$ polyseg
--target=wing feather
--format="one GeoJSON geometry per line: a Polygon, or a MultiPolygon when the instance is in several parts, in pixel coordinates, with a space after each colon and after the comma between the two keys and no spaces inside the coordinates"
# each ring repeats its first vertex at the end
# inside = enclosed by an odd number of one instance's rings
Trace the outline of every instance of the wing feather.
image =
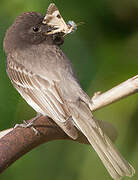
{"type": "Polygon", "coordinates": [[[63,108],[63,101],[58,91],[57,90],[54,80],[52,82],[45,79],[40,76],[28,71],[22,66],[21,66],[16,62],[14,61],[9,63],[7,67],[8,71],[7,71],[10,78],[12,82],[15,87],[27,102],[30,106],[31,106],[38,112],[44,115],[47,115],[53,119],[67,134],[73,138],[77,138],[77,133],[76,129],[73,124],[72,121],[67,121],[68,118],[69,120],[70,115],[68,111],[64,106],[63,108]]]}

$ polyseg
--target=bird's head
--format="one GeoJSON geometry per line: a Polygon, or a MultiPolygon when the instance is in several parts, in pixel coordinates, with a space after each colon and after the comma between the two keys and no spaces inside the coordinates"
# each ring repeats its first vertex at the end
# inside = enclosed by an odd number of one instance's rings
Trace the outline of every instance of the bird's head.
{"type": "Polygon", "coordinates": [[[15,22],[11,25],[11,27],[7,30],[4,41],[4,49],[9,50],[16,48],[26,48],[30,45],[35,44],[39,44],[45,41],[46,41],[51,44],[54,43],[59,45],[63,44],[64,40],[63,35],[60,31],[60,33],[49,34],[49,32],[53,29],[48,25],[43,23],[44,16],[39,13],[33,12],[27,12],[29,13],[24,13],[16,18],[15,22]]]}
{"type": "Polygon", "coordinates": [[[59,11],[55,5],[56,4],[51,3],[48,8],[46,15],[44,16],[39,13],[35,12],[32,12],[24,13],[17,17],[15,21],[7,31],[5,36],[4,43],[4,48],[7,52],[13,50],[17,48],[28,48],[29,45],[39,44],[45,42],[51,44],[55,44],[59,45],[63,44],[65,35],[75,31],[76,27],[75,23],[66,23],[60,14],[59,11]]]}

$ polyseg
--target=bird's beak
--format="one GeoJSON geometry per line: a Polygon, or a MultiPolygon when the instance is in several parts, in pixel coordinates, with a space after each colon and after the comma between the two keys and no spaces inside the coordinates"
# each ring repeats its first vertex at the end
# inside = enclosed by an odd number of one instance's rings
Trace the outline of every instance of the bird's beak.
{"type": "Polygon", "coordinates": [[[51,27],[49,25],[46,33],[47,35],[54,34],[56,33],[52,33],[57,30],[59,29],[55,27],[51,27]]]}

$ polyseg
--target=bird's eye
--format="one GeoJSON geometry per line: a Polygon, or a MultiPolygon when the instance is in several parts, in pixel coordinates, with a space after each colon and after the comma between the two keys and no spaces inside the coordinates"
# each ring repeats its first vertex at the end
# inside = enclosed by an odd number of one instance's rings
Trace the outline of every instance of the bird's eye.
{"type": "Polygon", "coordinates": [[[39,30],[39,27],[33,27],[33,31],[35,32],[39,32],[40,28],[39,30]]]}

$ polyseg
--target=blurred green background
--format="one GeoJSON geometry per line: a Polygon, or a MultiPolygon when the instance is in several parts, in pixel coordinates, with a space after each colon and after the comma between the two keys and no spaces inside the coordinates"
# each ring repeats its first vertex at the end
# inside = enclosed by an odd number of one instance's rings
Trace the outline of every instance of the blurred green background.
{"type": "MultiPolygon", "coordinates": [[[[138,1],[134,0],[82,0],[76,1],[72,0],[68,1],[62,0],[54,0],[61,13],[66,20],[73,20],[76,22],[83,22],[86,24],[79,26],[76,33],[67,36],[64,44],[62,47],[64,51],[73,63],[82,86],[91,97],[95,91],[105,91],[135,75],[138,74],[138,1]]],[[[42,145],[30,152],[20,159],[5,171],[0,177],[1,180],[17,180],[31,179],[35,180],[39,179],[56,180],[95,180],[104,180],[111,179],[93,149],[89,146],[67,141],[54,141],[42,145]]],[[[35,115],[35,113],[20,96],[12,86],[5,71],[5,57],[2,44],[4,35],[6,30],[13,22],[16,17],[23,12],[32,11],[37,11],[45,14],[47,7],[51,1],[43,0],[9,0],[1,0],[0,3],[0,74],[0,112],[1,116],[0,125],[1,130],[12,127],[17,123],[21,123],[23,119],[29,119],[35,115]]],[[[113,123],[119,132],[119,136],[116,145],[125,158],[136,168],[136,174],[131,179],[136,180],[138,179],[138,94],[136,94],[100,110],[94,113],[97,118],[113,123]]],[[[127,176],[124,180],[128,180],[127,176]]]]}

